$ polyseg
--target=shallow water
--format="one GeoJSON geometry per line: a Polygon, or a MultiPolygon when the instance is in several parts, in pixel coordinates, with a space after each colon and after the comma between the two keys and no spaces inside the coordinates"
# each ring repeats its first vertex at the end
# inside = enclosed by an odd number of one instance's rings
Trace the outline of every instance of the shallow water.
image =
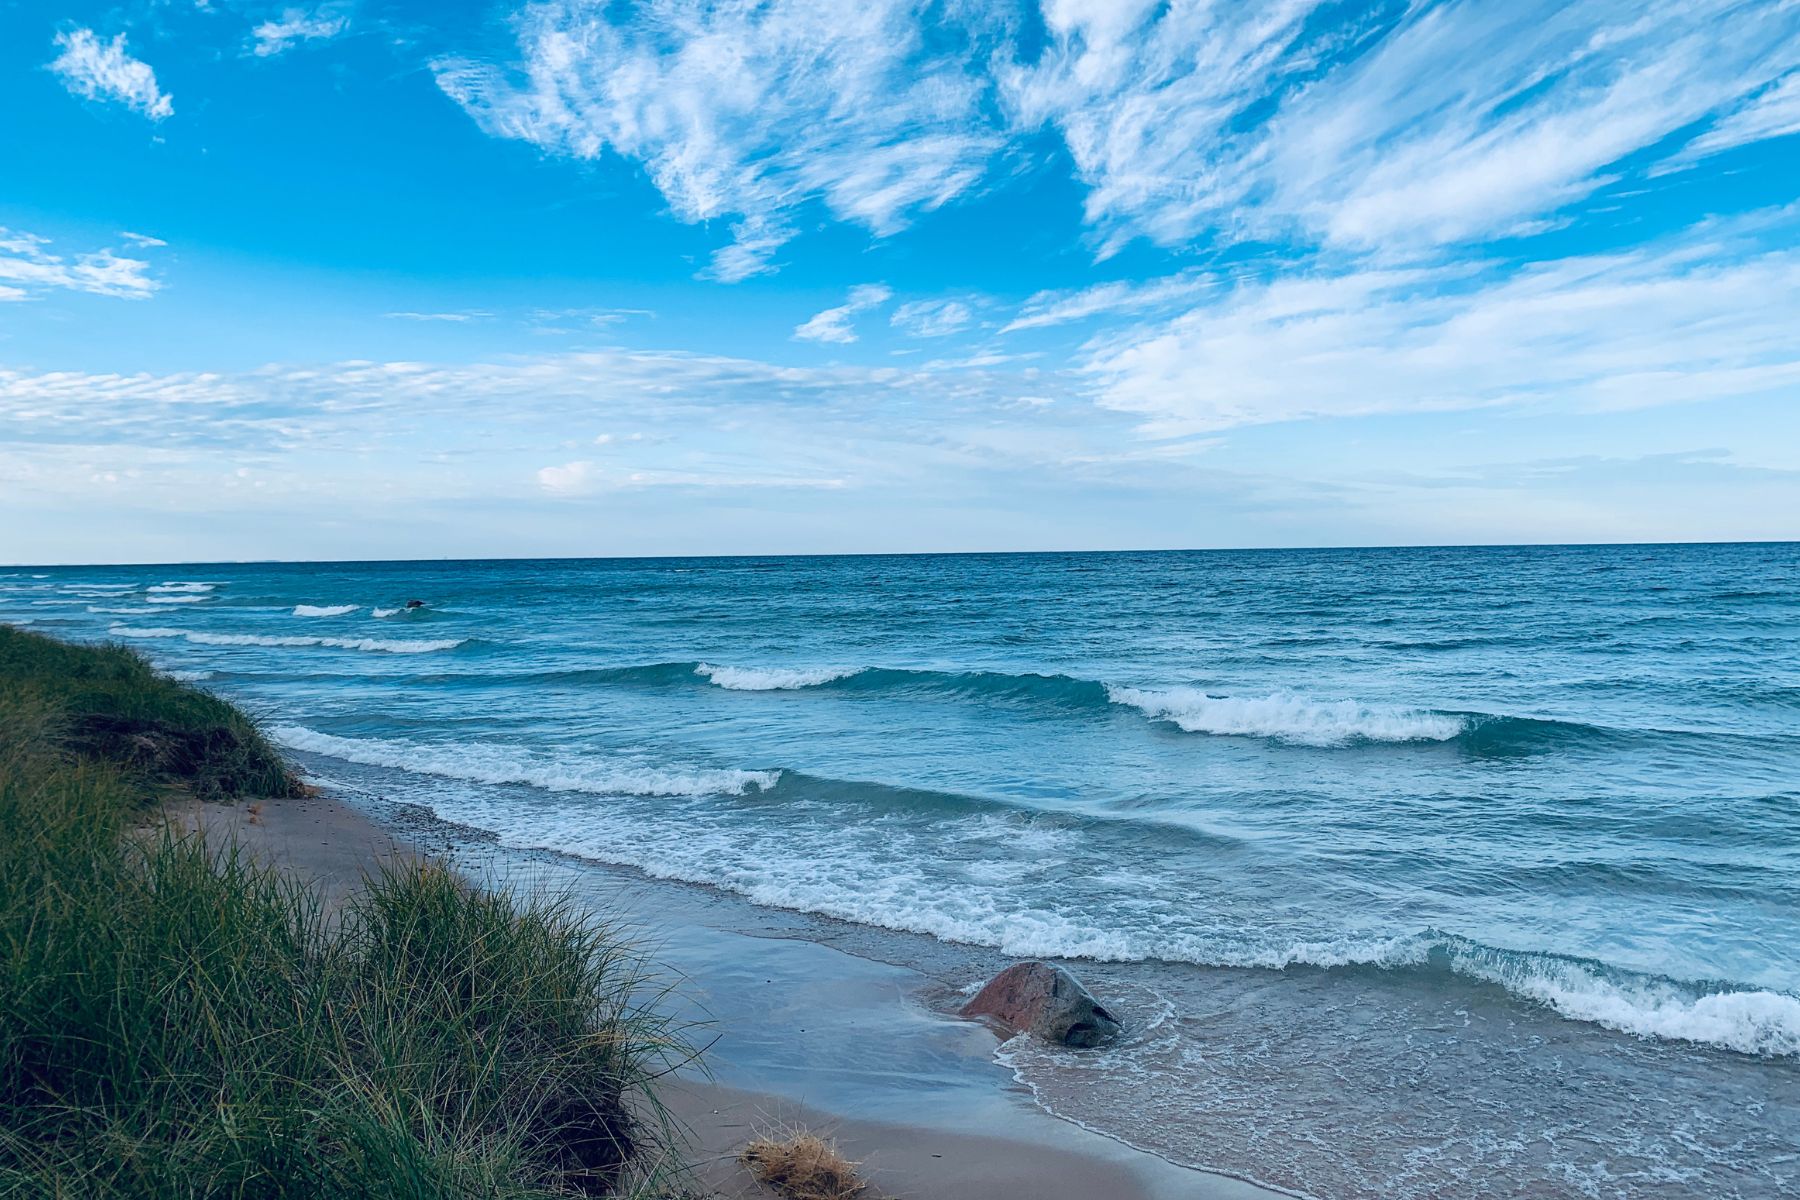
{"type": "Polygon", "coordinates": [[[856,921],[901,958],[964,945],[967,972],[1002,954],[1072,956],[1128,1009],[1134,1036],[1101,1055],[1049,1055],[1015,1042],[1002,1055],[1048,1107],[1166,1153],[1317,1195],[1775,1195],[1800,1183],[1800,546],[1714,546],[48,569],[0,577],[0,616],[70,637],[116,637],[266,713],[277,736],[324,772],[355,763],[357,777],[505,840],[725,888],[758,903],[856,921]]]}

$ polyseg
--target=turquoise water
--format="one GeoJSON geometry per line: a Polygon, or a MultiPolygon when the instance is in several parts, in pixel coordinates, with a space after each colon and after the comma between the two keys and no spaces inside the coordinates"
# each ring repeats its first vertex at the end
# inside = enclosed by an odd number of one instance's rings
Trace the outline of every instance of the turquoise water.
{"type": "MultiPolygon", "coordinates": [[[[1679,1090],[1695,1059],[1766,1107],[1792,1095],[1800,1042],[1800,545],[208,566],[18,570],[0,579],[0,617],[64,636],[119,639],[265,713],[276,736],[324,776],[339,773],[522,845],[722,887],[755,902],[1017,955],[1065,955],[1165,982],[1187,968],[1304,980],[1307,1004],[1374,984],[1394,1012],[1425,996],[1507,1004],[1520,1019],[1628,1049],[1645,1090],[1679,1090]]],[[[1772,1161],[1799,1148],[1791,1122],[1759,1116],[1761,1172],[1676,1177],[1726,1194],[1773,1195],[1793,1179],[1772,1161]]],[[[1136,1085],[1193,1090],[1181,1074],[1136,1085]]],[[[1409,1194],[1389,1175],[1368,1187],[1409,1194]]],[[[1306,1174],[1275,1182],[1317,1190],[1306,1174]]]]}

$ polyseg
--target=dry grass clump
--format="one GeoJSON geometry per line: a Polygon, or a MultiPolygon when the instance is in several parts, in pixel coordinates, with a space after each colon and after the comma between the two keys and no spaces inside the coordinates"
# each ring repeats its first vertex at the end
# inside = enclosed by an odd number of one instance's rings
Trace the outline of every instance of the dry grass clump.
{"type": "Polygon", "coordinates": [[[852,1200],[868,1186],[857,1174],[857,1164],[846,1159],[831,1142],[809,1132],[796,1130],[783,1135],[765,1136],[753,1140],[740,1152],[739,1160],[759,1182],[774,1189],[789,1200],[852,1200]]]}

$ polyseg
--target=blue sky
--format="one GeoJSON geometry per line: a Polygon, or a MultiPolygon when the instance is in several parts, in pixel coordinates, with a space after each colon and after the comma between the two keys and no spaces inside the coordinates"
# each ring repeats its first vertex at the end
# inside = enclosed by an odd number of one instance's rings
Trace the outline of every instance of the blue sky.
{"type": "Polygon", "coordinates": [[[835,0],[268,4],[159,0],[99,5],[0,3],[0,560],[55,561],[1016,549],[1794,538],[1800,529],[1800,7],[1775,0],[1237,4],[1134,0],[835,0]]]}

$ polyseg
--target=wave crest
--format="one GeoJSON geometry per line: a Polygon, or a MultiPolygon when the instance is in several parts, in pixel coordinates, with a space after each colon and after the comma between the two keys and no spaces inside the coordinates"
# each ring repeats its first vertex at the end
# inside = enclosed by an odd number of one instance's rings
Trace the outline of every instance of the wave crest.
{"type": "Polygon", "coordinates": [[[331,617],[345,615],[356,611],[360,606],[353,604],[331,605],[323,605],[297,604],[293,610],[293,615],[304,617],[331,617]]]}
{"type": "Polygon", "coordinates": [[[1418,741],[1450,741],[1468,728],[1464,717],[1418,709],[1370,704],[1355,700],[1319,701],[1286,692],[1251,698],[1214,696],[1194,687],[1144,689],[1109,685],[1106,690],[1110,702],[1137,709],[1155,720],[1167,720],[1187,732],[1264,737],[1302,745],[1333,746],[1355,741],[1397,742],[1418,741]]]}
{"type": "Polygon", "coordinates": [[[751,691],[790,690],[817,686],[858,674],[862,668],[848,667],[799,668],[719,666],[702,662],[695,665],[693,673],[706,677],[714,684],[725,689],[751,691]]]}

